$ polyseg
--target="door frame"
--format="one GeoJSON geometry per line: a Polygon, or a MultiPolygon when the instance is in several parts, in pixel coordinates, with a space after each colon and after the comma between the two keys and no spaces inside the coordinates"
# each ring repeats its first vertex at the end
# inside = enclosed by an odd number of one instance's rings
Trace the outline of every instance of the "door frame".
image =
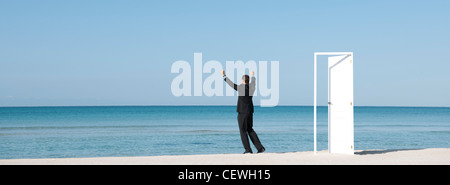
{"type": "MultiPolygon", "coordinates": [[[[353,56],[353,52],[314,52],[314,154],[317,154],[317,56],[323,55],[330,56],[343,56],[341,55],[348,56],[353,56]]],[[[330,132],[329,128],[328,130],[328,134],[330,132]]],[[[329,87],[330,83],[329,85],[328,83],[328,89],[329,87]]],[[[328,82],[329,84],[329,80],[328,78],[328,82]]],[[[328,96],[329,98],[329,93],[328,96]]]]}

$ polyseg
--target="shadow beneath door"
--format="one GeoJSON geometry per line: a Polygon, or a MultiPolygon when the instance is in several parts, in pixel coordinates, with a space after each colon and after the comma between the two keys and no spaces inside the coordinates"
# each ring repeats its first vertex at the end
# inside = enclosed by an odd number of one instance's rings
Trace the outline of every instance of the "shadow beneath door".
{"type": "Polygon", "coordinates": [[[353,153],[356,155],[367,155],[382,154],[387,153],[400,151],[417,150],[423,150],[421,149],[384,149],[380,150],[365,150],[353,153]]]}

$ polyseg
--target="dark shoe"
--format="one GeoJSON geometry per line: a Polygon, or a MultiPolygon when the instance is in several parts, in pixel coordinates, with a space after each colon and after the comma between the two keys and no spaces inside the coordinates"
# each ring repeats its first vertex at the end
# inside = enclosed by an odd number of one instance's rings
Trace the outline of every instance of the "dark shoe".
{"type": "Polygon", "coordinates": [[[265,148],[263,147],[260,151],[259,149],[257,153],[261,153],[265,152],[265,148]]]}
{"type": "Polygon", "coordinates": [[[242,154],[252,154],[252,151],[246,151],[242,154]]]}

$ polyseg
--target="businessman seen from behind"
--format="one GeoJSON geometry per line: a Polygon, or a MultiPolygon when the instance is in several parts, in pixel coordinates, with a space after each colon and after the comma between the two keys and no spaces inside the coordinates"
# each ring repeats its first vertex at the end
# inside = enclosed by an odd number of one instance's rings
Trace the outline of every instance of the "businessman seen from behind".
{"type": "Polygon", "coordinates": [[[243,146],[244,146],[245,150],[244,154],[251,153],[253,152],[250,146],[248,136],[257,149],[259,154],[265,151],[265,149],[262,145],[256,133],[253,129],[253,115],[254,109],[252,100],[255,89],[256,78],[254,76],[254,72],[250,70],[251,80],[250,84],[250,77],[247,75],[243,75],[242,79],[242,83],[239,85],[233,83],[226,75],[224,70],[221,70],[222,74],[226,83],[231,87],[238,92],[238,99],[237,106],[238,118],[237,116],[239,126],[240,134],[243,146]]]}

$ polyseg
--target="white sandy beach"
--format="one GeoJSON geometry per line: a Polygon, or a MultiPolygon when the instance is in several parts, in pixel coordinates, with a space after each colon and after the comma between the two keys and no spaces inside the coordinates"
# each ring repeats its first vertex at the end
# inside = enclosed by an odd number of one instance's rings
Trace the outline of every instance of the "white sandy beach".
{"type": "Polygon", "coordinates": [[[395,150],[359,150],[355,151],[355,155],[333,154],[329,154],[326,150],[319,151],[316,156],[312,151],[300,152],[276,153],[250,154],[220,154],[198,155],[156,156],[130,157],[109,157],[87,158],[65,158],[43,159],[4,159],[0,160],[0,165],[342,165],[435,165],[450,165],[450,148],[431,148],[429,149],[395,150]]]}

